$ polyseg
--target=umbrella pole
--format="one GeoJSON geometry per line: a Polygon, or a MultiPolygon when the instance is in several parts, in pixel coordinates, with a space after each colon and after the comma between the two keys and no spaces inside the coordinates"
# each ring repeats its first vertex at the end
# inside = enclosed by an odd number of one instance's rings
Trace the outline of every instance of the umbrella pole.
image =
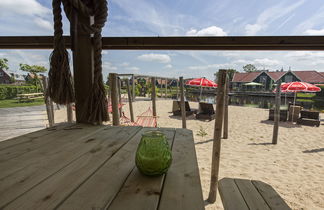
{"type": "Polygon", "coordinates": [[[293,123],[294,111],[295,107],[296,95],[297,91],[296,93],[295,91],[293,104],[292,117],[292,121],[293,123]]]}
{"type": "Polygon", "coordinates": [[[202,83],[203,79],[202,77],[200,84],[200,91],[199,102],[200,102],[202,94],[202,83]]]}

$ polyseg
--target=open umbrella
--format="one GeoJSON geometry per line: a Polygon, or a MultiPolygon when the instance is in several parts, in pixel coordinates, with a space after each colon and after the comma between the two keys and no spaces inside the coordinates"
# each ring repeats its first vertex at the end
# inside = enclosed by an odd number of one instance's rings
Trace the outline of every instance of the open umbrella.
{"type": "Polygon", "coordinates": [[[186,82],[186,85],[195,86],[200,86],[200,97],[201,99],[202,91],[202,87],[215,87],[216,89],[217,85],[217,84],[210,80],[205,78],[206,77],[201,77],[203,78],[198,78],[190,80],[186,82]]]}
{"type": "MultiPolygon", "coordinates": [[[[320,92],[321,90],[322,89],[318,87],[309,83],[303,82],[288,82],[290,83],[285,83],[280,86],[282,92],[294,92],[294,103],[293,103],[295,106],[296,96],[297,92],[320,92]]],[[[293,115],[294,113],[294,108],[292,114],[293,115]]],[[[292,118],[293,120],[293,117],[292,118]]]]}

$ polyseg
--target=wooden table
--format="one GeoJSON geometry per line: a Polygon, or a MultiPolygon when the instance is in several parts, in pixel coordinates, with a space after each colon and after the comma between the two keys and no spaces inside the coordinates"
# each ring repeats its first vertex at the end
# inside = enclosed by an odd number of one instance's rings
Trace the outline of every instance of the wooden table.
{"type": "Polygon", "coordinates": [[[155,177],[148,177],[139,173],[134,162],[136,148],[144,131],[157,129],[155,128],[98,126],[80,125],[60,125],[53,128],[42,130],[5,141],[0,143],[0,209],[109,209],[167,209],[190,209],[195,210],[204,209],[203,200],[192,131],[186,129],[158,128],[165,133],[172,148],[173,160],[172,164],[166,175],[155,177]]]}
{"type": "Polygon", "coordinates": [[[17,94],[17,96],[20,102],[23,101],[31,101],[37,99],[44,98],[44,94],[42,93],[29,93],[25,94],[17,94]]]}
{"type": "Polygon", "coordinates": [[[218,187],[224,208],[226,210],[287,210],[291,210],[291,209],[274,189],[270,185],[260,181],[232,178],[223,178],[219,183],[218,187]]]}

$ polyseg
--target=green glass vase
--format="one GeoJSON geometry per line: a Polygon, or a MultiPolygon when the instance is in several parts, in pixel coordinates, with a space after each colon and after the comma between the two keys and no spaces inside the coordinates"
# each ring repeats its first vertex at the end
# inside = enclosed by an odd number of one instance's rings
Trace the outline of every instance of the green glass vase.
{"type": "Polygon", "coordinates": [[[170,166],[172,161],[172,157],[171,150],[168,143],[166,136],[162,132],[158,131],[148,131],[143,134],[140,142],[137,149],[136,154],[135,162],[137,167],[141,173],[150,176],[155,176],[164,174],[170,166]]]}

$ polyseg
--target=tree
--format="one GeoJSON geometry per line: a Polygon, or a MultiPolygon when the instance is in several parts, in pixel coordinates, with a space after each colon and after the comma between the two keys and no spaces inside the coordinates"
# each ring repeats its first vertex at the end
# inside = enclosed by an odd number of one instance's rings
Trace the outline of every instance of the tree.
{"type": "Polygon", "coordinates": [[[4,70],[2,69],[8,70],[9,68],[8,63],[8,59],[4,58],[0,58],[0,69],[4,70]]]}
{"type": "Polygon", "coordinates": [[[24,64],[20,64],[20,70],[27,72],[33,75],[33,77],[31,79],[31,83],[37,87],[38,83],[41,88],[42,88],[41,82],[40,82],[39,78],[38,73],[42,73],[47,71],[47,70],[44,66],[32,65],[24,64]]]}
{"type": "Polygon", "coordinates": [[[257,68],[252,64],[248,64],[244,66],[243,65],[243,70],[246,72],[253,72],[257,71],[257,68]]]}

